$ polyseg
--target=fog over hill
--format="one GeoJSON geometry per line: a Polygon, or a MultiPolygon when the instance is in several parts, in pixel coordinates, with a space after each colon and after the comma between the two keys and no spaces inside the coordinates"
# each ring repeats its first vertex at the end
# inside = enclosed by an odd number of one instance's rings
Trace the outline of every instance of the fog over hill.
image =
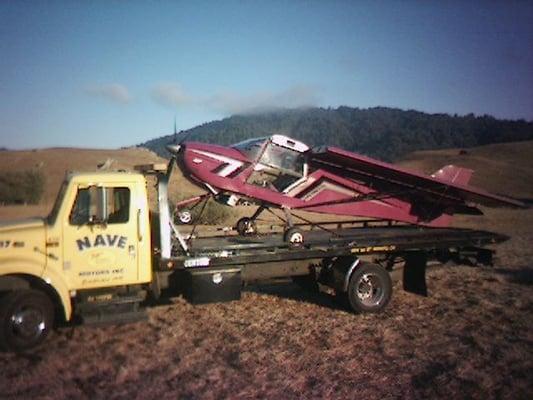
{"type": "MultiPolygon", "coordinates": [[[[200,141],[225,145],[238,142],[247,138],[265,136],[278,133],[298,139],[312,146],[327,144],[332,145],[388,161],[393,161],[412,151],[430,149],[471,147],[481,145],[533,139],[533,122],[521,120],[499,120],[487,115],[477,116],[470,114],[462,116],[443,114],[430,114],[418,111],[379,107],[364,109],[345,107],[334,108],[281,109],[274,111],[234,116],[200,125],[181,133],[189,135],[188,140],[200,141]]],[[[140,146],[149,148],[161,156],[169,157],[164,146],[174,140],[174,134],[143,142],[140,146]]]]}

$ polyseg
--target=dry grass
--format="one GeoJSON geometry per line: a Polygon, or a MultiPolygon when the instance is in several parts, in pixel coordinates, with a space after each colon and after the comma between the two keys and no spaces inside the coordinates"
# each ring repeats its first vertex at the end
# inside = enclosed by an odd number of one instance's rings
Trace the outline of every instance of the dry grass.
{"type": "MultiPolygon", "coordinates": [[[[339,308],[328,294],[308,294],[294,284],[286,284],[247,287],[240,302],[192,306],[179,297],[149,309],[149,322],[100,328],[84,327],[59,329],[38,353],[31,355],[0,354],[0,398],[56,398],[102,399],[143,398],[179,399],[260,398],[327,398],[338,399],[355,398],[413,399],[424,398],[527,399],[533,396],[533,246],[533,211],[488,210],[485,218],[460,218],[456,224],[498,231],[511,235],[512,239],[499,247],[495,268],[475,268],[463,266],[448,266],[428,272],[429,297],[425,298],[403,292],[398,284],[388,309],[380,315],[354,315],[339,308]]],[[[532,197],[531,181],[521,184],[522,196],[532,197]]],[[[532,162],[527,160],[524,168],[528,170],[532,162]]],[[[429,168],[420,158],[419,165],[429,168]]]]}
{"type": "Polygon", "coordinates": [[[426,173],[432,173],[444,166],[450,164],[473,169],[475,172],[470,183],[492,192],[518,197],[533,197],[533,162],[531,158],[533,151],[533,140],[516,143],[494,144],[470,149],[466,149],[466,154],[462,154],[459,149],[451,149],[414,152],[398,163],[407,168],[416,169],[426,173]]]}
{"type": "MultiPolygon", "coordinates": [[[[4,151],[0,153],[0,171],[19,171],[34,168],[43,172],[45,179],[45,189],[42,200],[38,205],[18,206],[0,206],[0,220],[38,216],[45,216],[49,213],[66,173],[70,171],[96,171],[99,165],[109,163],[109,170],[123,170],[132,171],[135,165],[166,162],[163,158],[144,148],[129,148],[117,150],[106,150],[53,148],[49,149],[22,151],[4,151]]],[[[184,179],[176,168],[170,183],[170,197],[174,198],[179,195],[186,196],[201,193],[201,190],[184,179]]],[[[150,179],[149,189],[151,193],[152,205],[154,207],[155,195],[154,180],[150,179]]]]}

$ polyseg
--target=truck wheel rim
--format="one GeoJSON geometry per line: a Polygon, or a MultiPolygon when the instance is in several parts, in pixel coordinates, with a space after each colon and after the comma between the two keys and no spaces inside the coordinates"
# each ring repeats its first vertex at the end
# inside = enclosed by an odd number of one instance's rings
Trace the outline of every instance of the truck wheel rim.
{"type": "Polygon", "coordinates": [[[369,273],[363,275],[359,280],[355,288],[355,293],[357,297],[361,302],[363,304],[367,306],[374,306],[378,305],[382,301],[384,294],[383,287],[381,281],[378,276],[369,273]]]}
{"type": "Polygon", "coordinates": [[[39,310],[34,308],[25,308],[19,310],[11,316],[11,326],[13,334],[26,340],[36,339],[41,336],[46,328],[46,325],[43,313],[39,310]]]}

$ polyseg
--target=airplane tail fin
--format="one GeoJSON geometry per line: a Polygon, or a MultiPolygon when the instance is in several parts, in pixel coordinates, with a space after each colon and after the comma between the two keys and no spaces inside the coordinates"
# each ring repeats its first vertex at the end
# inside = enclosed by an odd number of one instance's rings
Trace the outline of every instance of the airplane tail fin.
{"type": "Polygon", "coordinates": [[[440,180],[461,185],[467,185],[471,178],[474,171],[470,169],[459,167],[452,165],[448,165],[431,174],[431,176],[440,180]]]}
{"type": "MultiPolygon", "coordinates": [[[[453,184],[467,186],[472,176],[474,171],[470,169],[458,167],[453,165],[447,165],[432,174],[431,177],[453,184]]],[[[448,226],[452,223],[453,216],[452,214],[443,214],[439,219],[439,226],[448,226]]],[[[480,211],[475,208],[471,209],[480,211]]]]}

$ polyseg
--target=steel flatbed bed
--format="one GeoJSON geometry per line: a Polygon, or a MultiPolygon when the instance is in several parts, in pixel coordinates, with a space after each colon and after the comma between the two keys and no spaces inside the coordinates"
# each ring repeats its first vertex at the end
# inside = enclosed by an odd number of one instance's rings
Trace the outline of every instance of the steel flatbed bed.
{"type": "Polygon", "coordinates": [[[168,268],[168,262],[172,262],[175,268],[208,266],[199,261],[195,264],[194,260],[202,260],[205,264],[209,258],[209,266],[222,265],[242,265],[297,260],[301,260],[348,255],[363,255],[397,253],[420,251],[428,252],[442,250],[468,250],[502,242],[509,238],[505,235],[486,231],[458,228],[429,228],[399,225],[383,227],[366,227],[343,229],[306,231],[306,239],[304,245],[292,249],[284,240],[282,233],[273,233],[268,235],[240,236],[218,236],[206,238],[196,238],[189,242],[189,255],[179,255],[161,261],[164,269],[168,268]]]}
{"type": "Polygon", "coordinates": [[[285,241],[281,233],[271,233],[266,235],[240,236],[232,235],[198,238],[187,240],[187,254],[181,253],[176,244],[176,255],[160,259],[158,276],[166,286],[171,284],[172,279],[182,283],[185,297],[192,303],[200,303],[240,299],[242,284],[276,278],[291,278],[314,287],[319,283],[334,290],[342,298],[348,296],[352,310],[375,312],[381,310],[387,303],[392,290],[391,277],[395,279],[402,276],[404,290],[427,296],[426,275],[427,262],[432,260],[492,264],[493,250],[486,247],[507,240],[507,236],[487,231],[457,228],[431,228],[409,225],[363,226],[340,229],[317,229],[305,231],[305,243],[294,248],[285,241]]]}

